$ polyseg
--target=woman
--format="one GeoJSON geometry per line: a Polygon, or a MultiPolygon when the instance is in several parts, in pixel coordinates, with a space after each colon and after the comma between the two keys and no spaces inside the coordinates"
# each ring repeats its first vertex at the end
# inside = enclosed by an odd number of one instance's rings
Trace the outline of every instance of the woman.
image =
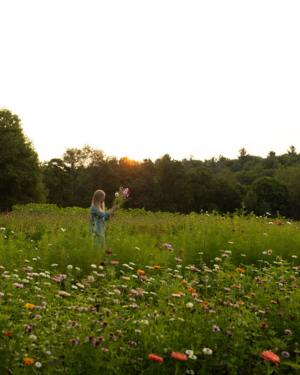
{"type": "Polygon", "coordinates": [[[102,190],[98,190],[94,193],[91,205],[90,218],[90,224],[91,224],[89,232],[89,237],[94,237],[94,241],[96,244],[100,244],[100,236],[102,239],[102,249],[105,245],[105,221],[109,220],[110,215],[112,215],[114,211],[120,208],[120,205],[116,205],[109,211],[105,213],[105,194],[102,190]]]}

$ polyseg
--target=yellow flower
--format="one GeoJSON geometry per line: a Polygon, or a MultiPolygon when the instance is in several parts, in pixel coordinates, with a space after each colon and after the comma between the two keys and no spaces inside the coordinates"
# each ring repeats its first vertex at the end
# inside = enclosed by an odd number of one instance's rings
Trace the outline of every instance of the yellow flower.
{"type": "Polygon", "coordinates": [[[26,357],[24,360],[25,365],[29,365],[34,363],[34,360],[32,358],[26,357]]]}
{"type": "Polygon", "coordinates": [[[268,250],[267,254],[270,255],[271,255],[273,251],[272,250],[268,250]]]}
{"type": "Polygon", "coordinates": [[[245,271],[243,269],[239,268],[237,268],[236,271],[240,273],[245,273],[245,271]]]}
{"type": "Polygon", "coordinates": [[[25,306],[26,308],[31,309],[35,308],[35,305],[30,303],[26,303],[25,306]]]}
{"type": "Polygon", "coordinates": [[[225,221],[225,217],[221,217],[221,221],[225,221]]]}
{"type": "Polygon", "coordinates": [[[154,269],[160,269],[161,267],[162,266],[158,266],[154,265],[154,269]]]}
{"type": "Polygon", "coordinates": [[[122,280],[123,279],[127,281],[131,280],[130,279],[130,277],[122,276],[122,280]]]}

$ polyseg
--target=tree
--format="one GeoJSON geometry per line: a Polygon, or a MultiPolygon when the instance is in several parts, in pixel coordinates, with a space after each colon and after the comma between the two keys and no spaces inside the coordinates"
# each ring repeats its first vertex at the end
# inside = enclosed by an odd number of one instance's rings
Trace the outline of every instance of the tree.
{"type": "Polygon", "coordinates": [[[0,111],[0,211],[9,210],[16,204],[25,204],[33,202],[37,203],[41,203],[45,202],[45,189],[42,183],[41,169],[37,154],[30,140],[24,135],[19,117],[3,107],[0,111]]]}
{"type": "MultiPolygon", "coordinates": [[[[268,177],[261,177],[252,183],[251,187],[257,199],[259,205],[264,206],[267,202],[273,215],[278,211],[283,215],[288,214],[289,194],[287,186],[283,183],[274,178],[268,177]]],[[[264,212],[257,212],[257,214],[261,214],[264,212]]]]}

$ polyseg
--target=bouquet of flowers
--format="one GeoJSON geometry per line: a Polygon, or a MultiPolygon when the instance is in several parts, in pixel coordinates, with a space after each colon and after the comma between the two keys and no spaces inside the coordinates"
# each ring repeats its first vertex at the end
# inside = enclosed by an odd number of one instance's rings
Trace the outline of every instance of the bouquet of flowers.
{"type": "Polygon", "coordinates": [[[120,206],[121,207],[129,196],[130,192],[131,191],[127,188],[120,187],[118,192],[115,193],[115,198],[113,202],[113,206],[119,204],[120,206]]]}

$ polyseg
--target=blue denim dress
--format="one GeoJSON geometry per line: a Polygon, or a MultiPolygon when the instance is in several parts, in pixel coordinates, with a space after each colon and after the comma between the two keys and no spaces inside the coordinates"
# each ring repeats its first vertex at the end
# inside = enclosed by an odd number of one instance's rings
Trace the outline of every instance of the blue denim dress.
{"type": "Polygon", "coordinates": [[[109,218],[109,214],[107,211],[106,213],[98,210],[94,204],[91,208],[90,215],[90,225],[89,236],[94,238],[94,243],[96,244],[100,244],[100,236],[102,239],[102,248],[104,248],[105,244],[105,222],[110,219],[109,218]]]}

